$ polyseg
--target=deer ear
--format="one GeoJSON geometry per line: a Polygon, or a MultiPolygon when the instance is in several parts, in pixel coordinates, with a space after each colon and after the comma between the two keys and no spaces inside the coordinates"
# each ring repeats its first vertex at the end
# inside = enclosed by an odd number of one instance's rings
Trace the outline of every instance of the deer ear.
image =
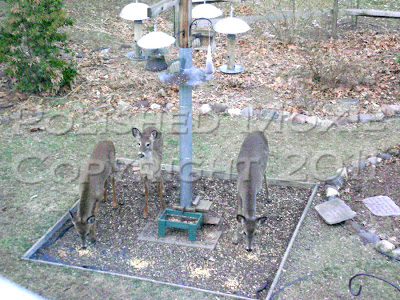
{"type": "Polygon", "coordinates": [[[91,224],[95,221],[95,217],[94,216],[90,216],[87,220],[88,225],[89,224],[91,224]]]}
{"type": "Polygon", "coordinates": [[[246,219],[243,215],[239,214],[236,216],[238,222],[241,223],[243,223],[245,220],[246,219]]]}
{"type": "Polygon", "coordinates": [[[267,217],[259,217],[257,220],[257,224],[260,225],[264,223],[267,219],[267,217]]]}
{"type": "Polygon", "coordinates": [[[150,135],[150,137],[153,141],[154,140],[157,138],[158,134],[159,133],[155,130],[153,130],[150,135]]]}
{"type": "Polygon", "coordinates": [[[137,137],[137,139],[141,137],[141,135],[140,130],[136,128],[132,128],[132,134],[136,139],[137,137]]]}

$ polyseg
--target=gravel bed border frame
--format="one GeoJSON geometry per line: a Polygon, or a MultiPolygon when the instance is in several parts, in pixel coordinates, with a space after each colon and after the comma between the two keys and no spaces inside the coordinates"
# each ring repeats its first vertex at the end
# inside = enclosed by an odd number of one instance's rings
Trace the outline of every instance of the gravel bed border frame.
{"type": "MultiPolygon", "coordinates": [[[[81,270],[98,272],[100,273],[149,282],[201,292],[237,299],[255,299],[242,296],[229,294],[221,292],[166,282],[137,276],[118,273],[116,272],[104,271],[93,268],[86,268],[81,266],[71,265],[54,262],[33,258],[34,255],[51,239],[55,232],[65,225],[66,221],[70,219],[69,212],[66,212],[31,248],[24,253],[20,259],[37,263],[43,263],[68,268],[72,268],[81,270]]],[[[268,184],[312,189],[312,192],[294,231],[286,249],[265,300],[270,300],[275,288],[279,280],[280,275],[302,224],[312,203],[319,186],[319,183],[302,182],[296,181],[267,178],[268,184]]],[[[237,178],[237,173],[227,173],[193,168],[193,174],[203,177],[225,179],[233,180],[237,178]]],[[[126,158],[118,158],[117,161],[132,166],[138,166],[138,162],[134,160],[126,158]]],[[[179,166],[171,165],[162,165],[163,170],[179,173],[179,166]]],[[[79,200],[71,207],[70,211],[76,212],[79,200]]]]}

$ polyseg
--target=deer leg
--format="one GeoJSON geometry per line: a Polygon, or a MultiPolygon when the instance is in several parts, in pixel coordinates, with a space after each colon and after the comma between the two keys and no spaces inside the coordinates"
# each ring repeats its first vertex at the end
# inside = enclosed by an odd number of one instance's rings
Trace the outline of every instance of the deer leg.
{"type": "Polygon", "coordinates": [[[271,200],[269,198],[268,185],[266,175],[264,172],[264,177],[266,192],[267,203],[271,203],[271,200]]]}
{"type": "Polygon", "coordinates": [[[96,222],[98,210],[100,203],[100,201],[96,201],[93,214],[95,218],[95,221],[91,224],[90,225],[90,239],[93,244],[97,243],[96,242],[96,228],[97,224],[96,222]]]}
{"type": "Polygon", "coordinates": [[[104,186],[104,191],[103,198],[103,202],[106,202],[107,190],[107,186],[105,181],[104,186]]]}
{"type": "Polygon", "coordinates": [[[164,211],[166,207],[165,204],[163,197],[164,188],[162,176],[160,180],[158,183],[158,191],[162,207],[162,208],[164,211]]]}
{"type": "MultiPolygon", "coordinates": [[[[237,225],[235,234],[234,243],[235,244],[237,245],[239,242],[239,238],[241,226],[241,223],[237,221],[237,225]]],[[[238,194],[237,198],[238,206],[238,214],[241,214],[242,201],[240,196],[238,194]]]]}
{"type": "Polygon", "coordinates": [[[113,200],[112,205],[115,209],[118,205],[118,202],[116,200],[115,183],[115,178],[112,174],[111,182],[112,180],[112,186],[113,196],[113,200]]]}
{"type": "Polygon", "coordinates": [[[147,216],[148,208],[148,201],[149,191],[148,180],[146,177],[144,180],[145,196],[145,203],[144,210],[143,214],[145,218],[147,216]]]}

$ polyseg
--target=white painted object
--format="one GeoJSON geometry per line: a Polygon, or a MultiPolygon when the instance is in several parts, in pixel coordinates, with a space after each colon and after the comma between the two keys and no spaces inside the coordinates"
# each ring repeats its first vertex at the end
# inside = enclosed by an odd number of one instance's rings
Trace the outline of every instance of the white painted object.
{"type": "Polygon", "coordinates": [[[228,17],[221,20],[214,25],[214,30],[219,33],[226,34],[238,34],[246,32],[251,29],[249,25],[244,21],[238,18],[234,17],[228,17]]]}
{"type": "Polygon", "coordinates": [[[393,244],[386,240],[381,240],[381,241],[376,244],[376,245],[381,251],[385,252],[389,252],[395,249],[395,246],[393,244]]]}
{"type": "Polygon", "coordinates": [[[166,34],[166,33],[156,31],[148,33],[144,36],[137,42],[138,46],[144,49],[159,49],[168,47],[174,43],[175,42],[175,38],[166,34]]]}
{"type": "Polygon", "coordinates": [[[149,8],[149,5],[143,3],[139,3],[135,2],[137,3],[131,3],[125,6],[122,10],[120,14],[120,17],[126,20],[135,21],[143,20],[148,19],[147,9],[149,8]]]}
{"type": "Polygon", "coordinates": [[[335,197],[340,195],[340,193],[335,189],[331,187],[328,187],[326,191],[326,195],[328,198],[331,197],[335,197]]]}
{"type": "Polygon", "coordinates": [[[216,18],[222,15],[222,11],[213,5],[209,4],[202,4],[195,6],[192,10],[192,18],[195,19],[201,18],[205,18],[209,19],[216,18]]]}
{"type": "Polygon", "coordinates": [[[210,105],[208,104],[203,104],[199,109],[201,114],[208,114],[212,109],[210,105]]]}
{"type": "Polygon", "coordinates": [[[228,109],[227,111],[230,116],[240,116],[241,114],[241,110],[239,109],[228,109]]]}
{"type": "Polygon", "coordinates": [[[154,103],[152,104],[151,104],[150,108],[153,110],[157,110],[161,108],[161,105],[157,104],[158,103],[154,103]]]}

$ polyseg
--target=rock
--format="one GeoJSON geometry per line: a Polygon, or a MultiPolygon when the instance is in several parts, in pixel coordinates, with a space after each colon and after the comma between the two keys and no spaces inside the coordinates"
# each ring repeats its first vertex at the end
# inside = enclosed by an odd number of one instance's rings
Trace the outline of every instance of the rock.
{"type": "Polygon", "coordinates": [[[14,113],[10,116],[10,119],[15,120],[20,120],[22,117],[22,113],[18,112],[14,113]]]}
{"type": "Polygon", "coordinates": [[[376,242],[376,247],[382,251],[385,252],[389,252],[395,249],[395,246],[393,244],[386,240],[382,240],[377,243],[376,242]]]}
{"type": "Polygon", "coordinates": [[[212,111],[212,109],[210,105],[208,104],[203,104],[199,109],[200,113],[204,115],[210,113],[208,112],[212,111]]]}
{"type": "Polygon", "coordinates": [[[400,248],[397,248],[391,251],[393,252],[391,254],[397,258],[400,259],[400,248]]]}
{"type": "Polygon", "coordinates": [[[397,244],[397,237],[393,236],[391,237],[390,237],[387,239],[390,243],[395,244],[397,244]]]}
{"type": "Polygon", "coordinates": [[[338,187],[342,187],[344,183],[344,179],[339,175],[335,175],[326,179],[326,181],[325,181],[327,185],[330,185],[338,187]]]}
{"type": "Polygon", "coordinates": [[[110,48],[102,48],[104,49],[100,49],[100,53],[103,54],[108,54],[110,52],[110,48]]]}
{"type": "Polygon", "coordinates": [[[335,122],[330,120],[326,119],[328,120],[322,120],[320,125],[322,126],[320,127],[326,128],[330,128],[334,123],[335,122]]]}
{"type": "Polygon", "coordinates": [[[103,109],[104,108],[108,108],[112,106],[109,104],[101,104],[101,105],[97,107],[97,110],[103,109]]]}
{"type": "Polygon", "coordinates": [[[345,167],[341,168],[336,170],[336,174],[337,174],[341,177],[346,178],[348,177],[347,170],[347,168],[345,167]]]}
{"type": "Polygon", "coordinates": [[[369,232],[364,230],[362,230],[359,234],[359,236],[364,245],[367,244],[376,243],[380,241],[380,238],[374,233],[369,232]]]}
{"type": "Polygon", "coordinates": [[[43,117],[44,116],[44,112],[42,111],[38,111],[40,112],[36,112],[31,115],[33,117],[43,117]]]}
{"type": "Polygon", "coordinates": [[[121,101],[118,102],[118,107],[122,110],[123,110],[129,107],[130,105],[130,104],[126,102],[121,100],[121,101]]]}
{"type": "Polygon", "coordinates": [[[83,107],[78,104],[74,104],[73,108],[75,112],[76,111],[82,111],[85,109],[83,107]]]}
{"type": "Polygon", "coordinates": [[[244,117],[250,117],[254,116],[254,110],[252,106],[248,106],[250,107],[247,107],[242,110],[241,110],[240,114],[244,117]]]}
{"type": "Polygon", "coordinates": [[[364,123],[363,124],[373,121],[375,121],[375,116],[371,114],[359,114],[359,119],[360,123],[364,123]]]}
{"type": "Polygon", "coordinates": [[[345,117],[338,117],[334,118],[333,122],[337,125],[339,126],[343,126],[349,124],[349,122],[347,118],[345,117]]]}
{"type": "Polygon", "coordinates": [[[393,110],[395,114],[400,113],[400,105],[389,105],[389,107],[393,110]]]}
{"type": "Polygon", "coordinates": [[[328,198],[331,197],[335,197],[340,195],[340,194],[336,188],[332,187],[328,187],[326,190],[326,195],[328,198]]]}
{"type": "Polygon", "coordinates": [[[382,161],[382,158],[375,157],[371,157],[366,160],[373,165],[374,165],[382,161]]]}
{"type": "Polygon", "coordinates": [[[359,115],[353,115],[348,117],[347,118],[348,122],[351,123],[358,123],[359,121],[359,115]]]}
{"type": "Polygon", "coordinates": [[[388,153],[393,156],[399,156],[400,153],[399,149],[395,148],[393,148],[389,150],[388,153]]]}
{"type": "Polygon", "coordinates": [[[128,44],[121,44],[120,49],[128,49],[132,48],[132,45],[128,44]]]}
{"type": "Polygon", "coordinates": [[[297,122],[298,123],[303,124],[305,123],[307,118],[308,118],[308,116],[303,114],[297,113],[293,113],[289,118],[288,120],[293,122],[297,122]]]}
{"type": "Polygon", "coordinates": [[[157,104],[158,103],[154,103],[150,105],[150,108],[153,110],[157,110],[161,109],[161,105],[157,104]]]}
{"type": "Polygon", "coordinates": [[[218,113],[222,113],[226,111],[228,107],[228,106],[224,104],[217,103],[211,106],[213,111],[217,112],[218,113]]]}
{"type": "Polygon", "coordinates": [[[165,108],[169,110],[173,108],[174,106],[174,104],[170,102],[168,103],[167,103],[165,108]]]}
{"type": "Polygon", "coordinates": [[[380,112],[378,112],[374,114],[375,121],[383,121],[385,117],[384,113],[380,112]]]}
{"type": "Polygon", "coordinates": [[[83,52],[81,52],[77,54],[76,57],[77,58],[82,58],[87,56],[87,53],[83,52]]]}
{"type": "Polygon", "coordinates": [[[356,214],[343,200],[336,198],[318,205],[315,208],[319,214],[327,224],[331,225],[339,223],[347,220],[353,218],[356,214]]]}
{"type": "Polygon", "coordinates": [[[263,110],[262,112],[262,116],[267,119],[277,119],[278,115],[277,111],[275,110],[263,110]]]}
{"type": "Polygon", "coordinates": [[[138,101],[135,105],[136,107],[141,108],[146,108],[150,106],[149,102],[146,100],[142,100],[138,101]]]}
{"type": "Polygon", "coordinates": [[[315,116],[309,116],[311,117],[307,117],[305,121],[305,123],[311,124],[315,126],[315,125],[319,125],[321,123],[321,119],[319,117],[315,116]]]}
{"type": "Polygon", "coordinates": [[[239,109],[228,109],[227,111],[230,116],[240,116],[241,114],[241,110],[239,109]]]}
{"type": "Polygon", "coordinates": [[[381,110],[383,114],[387,117],[391,117],[395,114],[395,110],[391,107],[387,105],[385,105],[381,107],[381,110]]]}
{"type": "Polygon", "coordinates": [[[8,118],[5,118],[1,119],[1,124],[6,124],[11,120],[8,118]]]}
{"type": "Polygon", "coordinates": [[[357,168],[356,169],[360,168],[364,168],[366,165],[366,161],[365,159],[361,159],[363,160],[353,162],[352,164],[353,168],[357,168]]]}
{"type": "Polygon", "coordinates": [[[381,153],[376,156],[385,160],[389,159],[393,156],[388,153],[381,153]]]}

